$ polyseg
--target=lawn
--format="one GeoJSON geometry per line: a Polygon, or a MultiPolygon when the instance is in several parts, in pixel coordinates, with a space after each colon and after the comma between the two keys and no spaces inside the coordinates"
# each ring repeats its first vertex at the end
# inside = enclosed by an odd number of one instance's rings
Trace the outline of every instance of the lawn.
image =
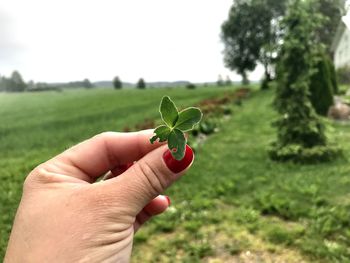
{"type": "Polygon", "coordinates": [[[202,99],[214,96],[225,91],[224,88],[211,87],[203,89],[187,90],[182,88],[174,89],[121,90],[116,91],[109,89],[78,90],[59,92],[51,92],[16,94],[6,94],[0,93],[0,213],[0,262],[3,257],[13,217],[20,198],[23,180],[30,170],[40,163],[59,153],[69,147],[102,131],[121,131],[127,127],[132,128],[136,124],[144,122],[144,118],[153,119],[159,118],[158,106],[162,96],[166,94],[172,97],[179,107],[191,106],[202,99]]]}
{"type": "MultiPolygon", "coordinates": [[[[267,146],[274,139],[275,133],[271,125],[276,115],[271,106],[273,91],[253,91],[250,97],[241,106],[232,104],[232,115],[222,120],[216,133],[210,136],[198,150],[193,168],[167,192],[173,203],[166,213],[151,221],[136,235],[133,262],[350,262],[350,163],[350,126],[328,123],[328,134],[333,141],[337,141],[344,147],[344,158],[331,163],[315,165],[280,164],[269,160],[266,153],[267,146]]],[[[0,94],[0,149],[0,198],[1,202],[0,221],[1,236],[0,243],[0,258],[2,258],[14,213],[20,197],[21,185],[26,174],[39,163],[72,145],[99,132],[107,130],[122,130],[127,126],[131,127],[147,118],[158,118],[157,107],[161,97],[166,94],[172,97],[179,106],[189,106],[203,99],[224,93],[227,89],[212,87],[193,90],[175,89],[125,90],[86,90],[57,93],[19,94],[0,94]]]]}

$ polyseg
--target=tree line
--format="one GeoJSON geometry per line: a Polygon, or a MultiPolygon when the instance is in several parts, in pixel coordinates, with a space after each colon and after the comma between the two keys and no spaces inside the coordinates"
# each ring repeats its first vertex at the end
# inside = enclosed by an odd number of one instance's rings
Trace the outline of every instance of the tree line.
{"type": "Polygon", "coordinates": [[[64,88],[93,88],[94,86],[89,79],[85,79],[81,81],[74,81],[66,83],[51,84],[43,82],[39,82],[35,83],[34,81],[25,82],[21,75],[18,71],[13,71],[10,77],[0,76],[0,92],[21,92],[30,91],[28,92],[41,91],[54,90],[58,91],[64,88]]]}

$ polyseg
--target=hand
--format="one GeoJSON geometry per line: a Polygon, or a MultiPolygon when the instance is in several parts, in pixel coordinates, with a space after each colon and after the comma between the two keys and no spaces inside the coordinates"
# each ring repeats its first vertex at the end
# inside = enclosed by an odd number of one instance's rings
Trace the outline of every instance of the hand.
{"type": "Polygon", "coordinates": [[[133,133],[103,133],[83,142],[35,168],[25,180],[22,199],[17,212],[5,258],[6,262],[129,262],[131,253],[134,233],[149,218],[166,210],[169,204],[167,198],[159,195],[183,174],[184,170],[192,164],[194,156],[191,148],[187,146],[185,157],[181,162],[175,160],[166,146],[159,143],[152,145],[149,141],[153,131],[144,131],[133,133]],[[96,179],[107,173],[109,179],[95,183],[96,179]],[[130,164],[136,161],[127,171],[130,164]]]}

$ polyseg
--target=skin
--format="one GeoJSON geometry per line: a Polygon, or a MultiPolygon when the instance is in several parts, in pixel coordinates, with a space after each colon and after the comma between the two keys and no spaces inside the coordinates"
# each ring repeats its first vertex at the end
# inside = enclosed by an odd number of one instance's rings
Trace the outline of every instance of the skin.
{"type": "Polygon", "coordinates": [[[167,167],[162,157],[167,147],[159,143],[150,144],[149,139],[152,135],[152,130],[133,133],[115,133],[109,132],[98,135],[75,146],[35,168],[27,177],[24,184],[22,198],[16,215],[5,258],[5,263],[26,262],[129,262],[132,248],[134,234],[148,219],[166,210],[168,206],[167,197],[159,195],[185,172],[174,174],[167,167]],[[119,167],[136,161],[127,171],[120,171],[119,167]],[[109,179],[95,183],[96,179],[106,174],[109,179]]]}

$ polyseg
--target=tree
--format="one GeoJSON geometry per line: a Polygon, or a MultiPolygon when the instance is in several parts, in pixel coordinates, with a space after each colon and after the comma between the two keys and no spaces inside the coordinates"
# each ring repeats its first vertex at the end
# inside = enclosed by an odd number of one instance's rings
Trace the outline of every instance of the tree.
{"type": "Polygon", "coordinates": [[[338,79],[340,84],[350,84],[350,66],[346,66],[339,68],[337,71],[337,79],[338,79]]]}
{"type": "Polygon", "coordinates": [[[333,94],[338,94],[339,92],[339,87],[338,83],[337,74],[334,63],[333,62],[329,56],[327,56],[326,60],[329,68],[330,76],[332,84],[333,92],[333,94]]]}
{"type": "Polygon", "coordinates": [[[224,62],[227,67],[238,72],[242,77],[242,83],[248,83],[247,72],[254,70],[258,62],[262,63],[265,69],[266,80],[270,81],[273,72],[280,40],[280,33],[279,22],[284,14],[287,0],[235,0],[230,10],[228,19],[222,26],[222,39],[225,45],[224,54],[224,62]]]}
{"type": "Polygon", "coordinates": [[[115,89],[121,89],[123,85],[119,77],[117,76],[115,77],[114,77],[113,81],[113,85],[115,89]]]}
{"type": "Polygon", "coordinates": [[[227,86],[231,86],[232,84],[232,82],[229,76],[226,76],[225,85],[227,86]]]}
{"type": "Polygon", "coordinates": [[[11,76],[11,77],[8,82],[8,90],[14,92],[20,92],[25,91],[26,87],[26,83],[23,81],[22,77],[18,71],[14,71],[11,76]]]}
{"type": "Polygon", "coordinates": [[[145,89],[146,88],[146,84],[143,78],[140,78],[137,83],[136,86],[137,88],[141,89],[145,89]]]}
{"type": "Polygon", "coordinates": [[[89,88],[87,89],[92,88],[94,87],[92,83],[91,83],[89,79],[84,79],[82,83],[82,84],[84,88],[89,88]]]}
{"type": "Polygon", "coordinates": [[[221,75],[218,75],[217,86],[223,86],[224,84],[224,83],[223,79],[221,75]]]}
{"type": "Polygon", "coordinates": [[[345,0],[317,0],[315,6],[315,11],[323,15],[324,19],[321,27],[319,27],[317,31],[317,35],[319,42],[325,45],[327,50],[328,54],[331,54],[330,48],[336,32],[338,26],[340,22],[343,15],[345,15],[345,0]]]}
{"type": "Polygon", "coordinates": [[[269,151],[269,155],[273,160],[286,161],[290,160],[298,162],[310,162],[327,161],[332,159],[341,152],[338,148],[329,146],[324,131],[324,126],[312,107],[309,97],[310,80],[313,74],[314,69],[317,64],[317,59],[315,62],[315,53],[319,51],[319,45],[317,41],[316,32],[320,24],[320,16],[310,11],[314,1],[293,0],[288,10],[288,14],[285,18],[283,23],[285,32],[283,43],[279,57],[280,59],[277,69],[277,89],[274,104],[280,115],[279,119],[275,123],[277,130],[277,140],[269,151]]]}
{"type": "Polygon", "coordinates": [[[326,116],[328,112],[329,107],[333,105],[333,85],[331,77],[331,70],[327,56],[323,53],[321,53],[316,55],[318,60],[315,67],[316,71],[310,78],[310,99],[313,106],[316,112],[321,115],[326,116]]]}

